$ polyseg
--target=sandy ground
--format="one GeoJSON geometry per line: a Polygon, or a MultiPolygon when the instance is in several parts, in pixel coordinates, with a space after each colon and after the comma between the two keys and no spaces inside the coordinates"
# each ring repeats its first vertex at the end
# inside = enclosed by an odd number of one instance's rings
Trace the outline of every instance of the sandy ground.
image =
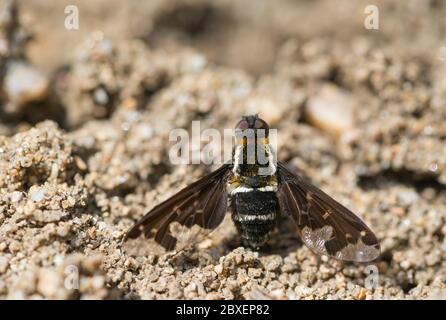
{"type": "Polygon", "coordinates": [[[28,1],[16,17],[9,1],[1,1],[0,38],[1,92],[0,103],[0,299],[166,299],[414,299],[446,297],[446,81],[444,5],[439,1],[389,1],[380,6],[380,30],[366,30],[363,26],[365,2],[340,1],[344,5],[335,5],[333,1],[248,1],[242,6],[234,1],[171,1],[150,3],[107,1],[70,1],[80,7],[81,29],[73,33],[62,28],[64,2],[28,1]],[[190,129],[192,120],[201,120],[201,128],[231,129],[242,115],[257,112],[279,131],[279,158],[299,170],[327,192],[361,216],[376,233],[382,245],[382,257],[370,264],[344,263],[315,255],[300,242],[290,221],[284,219],[267,247],[257,253],[243,247],[230,219],[206,240],[177,255],[131,255],[121,241],[128,228],[153,206],[217,166],[172,165],[169,160],[169,132],[176,128],[190,129]]]}

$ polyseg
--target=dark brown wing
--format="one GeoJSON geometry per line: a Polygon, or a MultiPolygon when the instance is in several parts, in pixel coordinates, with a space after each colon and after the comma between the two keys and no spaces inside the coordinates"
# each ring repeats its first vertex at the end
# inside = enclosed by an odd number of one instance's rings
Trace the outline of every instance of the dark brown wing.
{"type": "Polygon", "coordinates": [[[155,207],[144,216],[130,229],[126,235],[126,239],[136,239],[143,233],[147,239],[152,239],[167,250],[171,250],[176,248],[177,240],[187,232],[192,232],[192,227],[197,227],[203,229],[210,230],[214,229],[222,222],[227,210],[227,200],[226,183],[231,171],[232,165],[226,164],[215,171],[202,178],[186,187],[165,201],[155,207]],[[172,226],[175,222],[184,227],[179,229],[182,235],[172,234],[172,226]]]}
{"type": "Polygon", "coordinates": [[[364,262],[376,259],[380,253],[380,245],[375,235],[359,217],[319,189],[307,182],[300,176],[290,171],[282,164],[278,162],[277,171],[279,182],[278,197],[280,210],[293,218],[297,225],[303,242],[311,249],[318,253],[328,255],[341,260],[364,262]]]}

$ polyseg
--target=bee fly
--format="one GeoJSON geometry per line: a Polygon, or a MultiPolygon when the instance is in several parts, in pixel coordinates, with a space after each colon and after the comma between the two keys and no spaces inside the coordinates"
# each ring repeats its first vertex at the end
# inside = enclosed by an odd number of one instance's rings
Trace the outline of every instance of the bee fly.
{"type": "Polygon", "coordinates": [[[327,255],[342,260],[364,262],[376,259],[380,253],[379,243],[375,235],[359,217],[319,189],[307,182],[299,175],[289,170],[280,162],[276,162],[269,140],[269,125],[256,115],[243,117],[236,126],[236,134],[250,132],[254,134],[243,135],[234,149],[232,163],[223,164],[220,168],[186,187],[170,198],[156,206],[137,222],[127,233],[126,239],[138,238],[143,233],[147,239],[153,240],[167,250],[175,249],[179,237],[175,237],[171,226],[175,223],[187,228],[197,227],[211,231],[221,224],[229,206],[232,212],[232,219],[240,235],[246,244],[256,249],[265,243],[274,229],[280,215],[288,216],[295,224],[303,243],[316,253],[327,255]]]}

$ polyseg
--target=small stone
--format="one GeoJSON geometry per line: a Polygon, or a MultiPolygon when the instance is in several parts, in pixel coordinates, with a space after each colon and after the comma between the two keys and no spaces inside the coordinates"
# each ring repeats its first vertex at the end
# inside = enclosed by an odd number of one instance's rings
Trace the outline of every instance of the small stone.
{"type": "Polygon", "coordinates": [[[107,92],[102,88],[97,88],[94,92],[94,98],[97,103],[101,105],[105,105],[109,102],[109,98],[107,92]]]}
{"type": "Polygon", "coordinates": [[[47,210],[43,211],[39,210],[36,210],[33,214],[33,216],[34,220],[47,223],[50,222],[56,222],[61,220],[65,217],[69,215],[68,212],[61,210],[47,210]]]}
{"type": "Polygon", "coordinates": [[[23,196],[22,192],[16,191],[15,191],[11,193],[10,198],[11,202],[15,203],[20,202],[21,199],[22,201],[23,196]]]}
{"type": "Polygon", "coordinates": [[[59,290],[63,289],[63,280],[59,274],[55,270],[49,269],[41,269],[39,273],[39,277],[37,287],[38,291],[43,294],[47,298],[58,298],[57,294],[59,290]]]}
{"type": "Polygon", "coordinates": [[[284,115],[285,108],[280,105],[275,101],[269,98],[252,97],[247,103],[246,110],[246,114],[258,114],[271,126],[275,126],[279,124],[284,115]]]}
{"type": "Polygon", "coordinates": [[[199,249],[206,249],[210,248],[213,244],[213,243],[212,239],[205,239],[205,240],[199,243],[198,246],[199,249]]]}
{"type": "Polygon", "coordinates": [[[36,186],[32,186],[30,189],[30,194],[31,200],[35,202],[39,202],[43,200],[45,197],[45,189],[41,187],[36,186]]]}
{"type": "Polygon", "coordinates": [[[70,196],[65,200],[63,200],[61,204],[62,204],[62,208],[65,209],[74,207],[76,202],[74,198],[70,196]]]}
{"type": "Polygon", "coordinates": [[[197,290],[197,286],[196,283],[192,282],[185,288],[189,291],[195,291],[197,290]]]}
{"type": "Polygon", "coordinates": [[[262,274],[262,269],[258,268],[248,268],[248,275],[253,278],[259,278],[262,274]]]}
{"type": "Polygon", "coordinates": [[[4,274],[6,271],[9,265],[9,258],[5,256],[0,256],[0,274],[4,274]]]}
{"type": "Polygon", "coordinates": [[[96,228],[94,227],[92,227],[88,229],[88,234],[91,239],[95,239],[96,237],[96,228]]]}
{"type": "Polygon", "coordinates": [[[324,85],[321,90],[317,92],[314,96],[310,97],[305,108],[305,118],[310,124],[320,129],[329,133],[338,135],[347,131],[353,128],[355,123],[355,119],[354,115],[355,109],[355,102],[350,94],[332,85],[324,85]]]}
{"type": "Polygon", "coordinates": [[[236,265],[240,265],[242,264],[244,259],[243,260],[243,255],[239,253],[236,253],[234,257],[234,260],[236,265]]]}
{"type": "Polygon", "coordinates": [[[6,75],[4,81],[4,89],[10,102],[18,106],[21,106],[29,102],[42,100],[47,95],[49,84],[47,78],[39,71],[34,67],[22,61],[16,61],[8,64],[6,75]]]}
{"type": "Polygon", "coordinates": [[[71,229],[71,228],[70,224],[66,223],[62,224],[64,225],[59,225],[56,230],[58,236],[63,237],[61,238],[67,237],[71,229]]]}
{"type": "Polygon", "coordinates": [[[27,216],[31,216],[34,212],[36,210],[36,206],[34,202],[32,201],[27,201],[23,209],[24,214],[27,216]]]}
{"type": "Polygon", "coordinates": [[[74,159],[75,162],[77,167],[81,170],[84,171],[88,169],[87,165],[79,156],[75,156],[74,159]]]}
{"type": "Polygon", "coordinates": [[[275,271],[279,269],[282,264],[283,261],[281,257],[276,255],[277,256],[272,256],[268,258],[268,259],[265,263],[265,269],[269,271],[275,271]]]}
{"type": "Polygon", "coordinates": [[[88,257],[82,261],[82,265],[85,271],[92,274],[98,270],[99,269],[102,262],[102,256],[100,255],[96,255],[88,257]]]}
{"type": "Polygon", "coordinates": [[[91,281],[92,285],[93,288],[97,290],[103,288],[105,283],[105,280],[103,276],[97,275],[98,276],[94,276],[91,281]]]}
{"type": "Polygon", "coordinates": [[[224,269],[222,264],[219,264],[214,267],[214,271],[219,275],[221,275],[223,273],[223,269],[224,269]]]}
{"type": "Polygon", "coordinates": [[[240,273],[239,275],[238,273],[237,279],[240,284],[243,285],[247,283],[249,279],[246,275],[246,273],[240,273]]]}
{"type": "Polygon", "coordinates": [[[366,297],[368,292],[365,288],[361,288],[358,294],[357,298],[360,300],[364,300],[366,297]]]}
{"type": "Polygon", "coordinates": [[[15,253],[22,249],[22,247],[19,241],[12,241],[9,245],[9,250],[13,253],[15,253]]]}
{"type": "Polygon", "coordinates": [[[283,289],[275,289],[270,292],[271,297],[275,299],[283,299],[285,296],[285,294],[283,289]]]}

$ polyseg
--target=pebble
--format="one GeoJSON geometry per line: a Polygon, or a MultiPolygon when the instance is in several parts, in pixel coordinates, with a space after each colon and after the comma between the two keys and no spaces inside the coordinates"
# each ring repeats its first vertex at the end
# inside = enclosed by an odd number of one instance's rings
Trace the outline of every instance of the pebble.
{"type": "Polygon", "coordinates": [[[0,256],[0,274],[4,274],[6,271],[9,265],[9,261],[10,259],[5,256],[0,256]]]}
{"type": "Polygon", "coordinates": [[[8,98],[10,102],[20,107],[28,103],[35,101],[39,101],[43,99],[47,96],[48,92],[49,83],[46,77],[34,67],[22,61],[15,61],[8,64],[3,86],[8,98]]]}
{"type": "Polygon", "coordinates": [[[15,191],[11,193],[10,198],[11,202],[16,203],[21,201],[23,197],[23,196],[22,192],[16,191],[15,191]]]}
{"type": "Polygon", "coordinates": [[[32,186],[30,190],[30,194],[31,200],[35,202],[39,202],[45,199],[45,189],[41,187],[36,186],[32,186]]]}
{"type": "Polygon", "coordinates": [[[360,300],[362,300],[366,299],[368,291],[366,289],[362,288],[361,288],[358,294],[358,297],[356,297],[360,300]]]}
{"type": "Polygon", "coordinates": [[[332,85],[324,85],[321,89],[316,92],[308,101],[305,108],[305,118],[310,124],[328,133],[338,135],[352,129],[355,124],[355,112],[356,104],[352,96],[348,93],[332,85]]]}
{"type": "Polygon", "coordinates": [[[54,298],[57,296],[58,291],[63,289],[63,281],[60,275],[55,270],[49,269],[40,269],[39,276],[37,286],[37,290],[42,294],[47,297],[54,298]]]}

